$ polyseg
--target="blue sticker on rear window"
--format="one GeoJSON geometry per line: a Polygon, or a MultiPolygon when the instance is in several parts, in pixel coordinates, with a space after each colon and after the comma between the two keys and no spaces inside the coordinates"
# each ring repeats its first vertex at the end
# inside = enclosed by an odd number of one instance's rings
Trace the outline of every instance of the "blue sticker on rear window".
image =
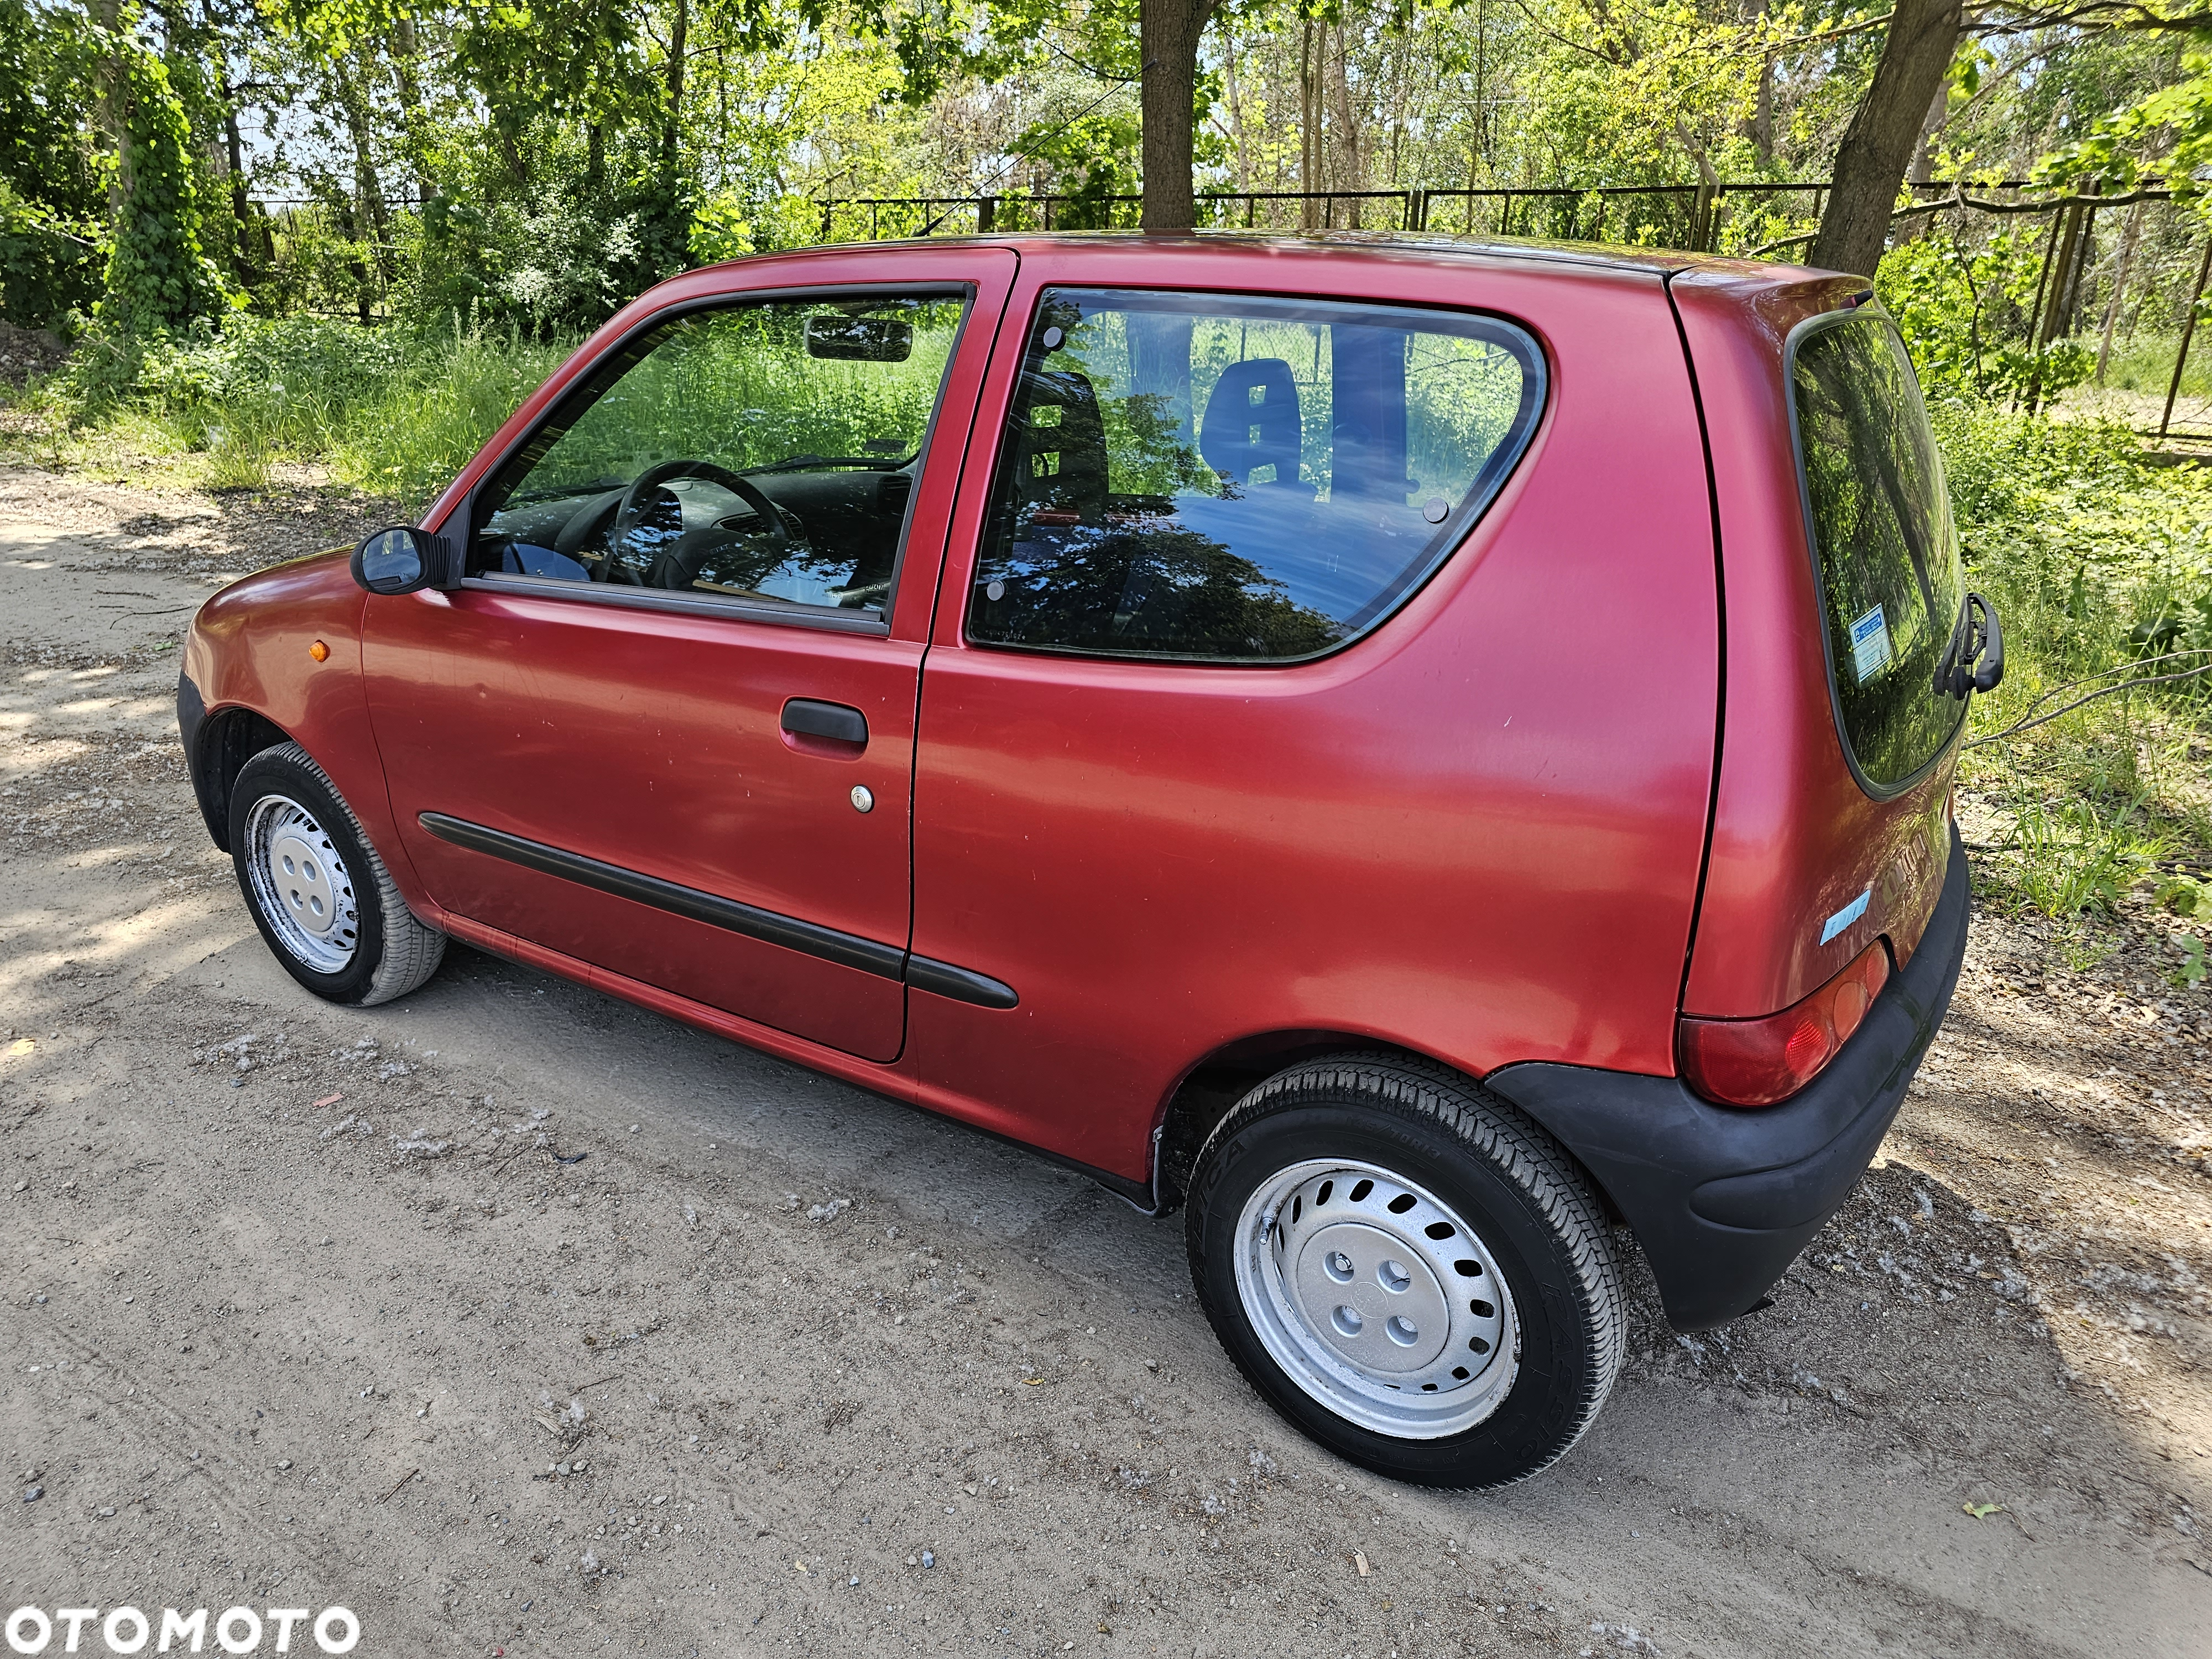
{"type": "Polygon", "coordinates": [[[1864,684],[1887,666],[1893,657],[1891,641],[1882,606],[1878,604],[1851,623],[1850,632],[1856,682],[1864,684]]]}
{"type": "Polygon", "coordinates": [[[1849,927],[1866,913],[1870,901],[1871,890],[1870,885],[1849,904],[1828,918],[1824,925],[1820,942],[1825,945],[1849,927]]]}

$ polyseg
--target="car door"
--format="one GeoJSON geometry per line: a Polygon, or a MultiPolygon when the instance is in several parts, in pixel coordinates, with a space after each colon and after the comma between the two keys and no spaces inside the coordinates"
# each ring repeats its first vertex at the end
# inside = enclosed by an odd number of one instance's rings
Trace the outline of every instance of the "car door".
{"type": "Polygon", "coordinates": [[[903,1042],[914,714],[929,608],[974,396],[1015,260],[1005,251],[976,248],[912,262],[924,279],[774,287],[674,307],[641,319],[580,372],[447,522],[447,535],[467,532],[466,575],[456,588],[368,601],[362,645],[367,692],[404,843],[427,890],[447,911],[592,967],[874,1061],[895,1060],[903,1042]]]}

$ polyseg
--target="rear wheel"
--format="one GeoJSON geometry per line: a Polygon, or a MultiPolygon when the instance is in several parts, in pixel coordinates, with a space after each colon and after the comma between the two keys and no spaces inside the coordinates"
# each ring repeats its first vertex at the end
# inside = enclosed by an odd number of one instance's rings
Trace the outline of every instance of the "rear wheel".
{"type": "Polygon", "coordinates": [[[1356,1054],[1306,1063],[1271,1079],[1242,1100],[1209,1137],[1194,1170],[1186,1232],[1198,1297],[1230,1355],[1276,1409],[1310,1436],[1356,1463],[1397,1479],[1449,1488],[1496,1486],[1528,1476],[1564,1455],[1597,1416],[1619,1370],[1625,1332],[1625,1305],[1607,1227],[1598,1205],[1559,1144],[1514,1108],[1451,1069],[1420,1059],[1356,1054]]]}
{"type": "Polygon", "coordinates": [[[265,942],[293,977],[313,994],[341,1005],[373,1006],[403,995],[428,979],[441,960],[446,936],[418,921],[407,908],[381,860],[326,775],[298,744],[287,743],[256,754],[240,770],[231,791],[229,837],[240,885],[265,942]]]}

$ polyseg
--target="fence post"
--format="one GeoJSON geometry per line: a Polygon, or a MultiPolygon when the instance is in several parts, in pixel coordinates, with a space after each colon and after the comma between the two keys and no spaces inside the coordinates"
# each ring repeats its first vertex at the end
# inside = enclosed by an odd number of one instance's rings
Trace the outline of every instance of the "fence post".
{"type": "Polygon", "coordinates": [[[2198,307],[2209,277],[2212,277],[2212,238],[2208,238],[2205,252],[2192,291],[2158,434],[2160,442],[2166,439],[2192,337],[2198,307]]]}
{"type": "Polygon", "coordinates": [[[995,197],[988,195],[977,198],[978,235],[990,235],[994,231],[997,200],[995,197]]]}
{"type": "Polygon", "coordinates": [[[834,198],[824,201],[823,204],[823,217],[820,240],[825,244],[830,240],[832,231],[832,219],[836,203],[834,198]]]}

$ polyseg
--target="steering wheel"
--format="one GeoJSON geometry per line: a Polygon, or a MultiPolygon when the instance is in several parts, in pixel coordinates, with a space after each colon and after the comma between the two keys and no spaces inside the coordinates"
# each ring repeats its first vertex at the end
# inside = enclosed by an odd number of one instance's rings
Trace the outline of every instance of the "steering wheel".
{"type": "Polygon", "coordinates": [[[713,462],[695,459],[678,459],[657,464],[642,471],[622,495],[611,521],[608,553],[601,562],[601,580],[624,580],[633,585],[645,585],[635,564],[619,557],[623,540],[642,524],[657,493],[664,484],[679,477],[701,477],[719,485],[736,495],[751,508],[772,538],[771,545],[781,563],[789,554],[794,542],[787,520],[769,497],[750,480],[713,462]]]}

